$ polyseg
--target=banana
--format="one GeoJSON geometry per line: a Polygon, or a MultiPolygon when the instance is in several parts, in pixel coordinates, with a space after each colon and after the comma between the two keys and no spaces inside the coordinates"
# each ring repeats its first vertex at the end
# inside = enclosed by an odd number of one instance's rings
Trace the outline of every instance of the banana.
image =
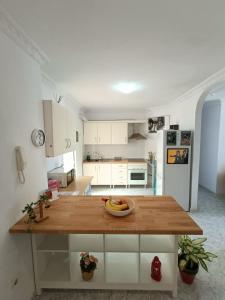
{"type": "Polygon", "coordinates": [[[111,200],[107,200],[105,205],[106,205],[107,208],[113,210],[117,211],[121,211],[127,209],[128,207],[128,205],[126,204],[116,204],[112,203],[112,202],[111,200]]]}

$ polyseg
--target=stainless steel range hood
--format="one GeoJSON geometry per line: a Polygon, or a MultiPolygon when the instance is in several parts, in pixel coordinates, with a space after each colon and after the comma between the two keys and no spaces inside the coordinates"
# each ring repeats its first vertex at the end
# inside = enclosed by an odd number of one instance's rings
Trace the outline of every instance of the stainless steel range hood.
{"type": "Polygon", "coordinates": [[[129,123],[130,128],[129,133],[129,139],[132,140],[146,140],[146,138],[142,132],[144,132],[143,127],[145,123],[131,123],[130,125],[129,123]]]}
{"type": "Polygon", "coordinates": [[[144,140],[146,139],[146,137],[139,133],[133,133],[130,137],[129,135],[129,139],[144,140]]]}

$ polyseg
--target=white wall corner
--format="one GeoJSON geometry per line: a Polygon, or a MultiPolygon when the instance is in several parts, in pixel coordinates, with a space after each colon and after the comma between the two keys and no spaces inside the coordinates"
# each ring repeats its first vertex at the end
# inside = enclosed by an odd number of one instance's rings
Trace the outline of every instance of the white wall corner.
{"type": "Polygon", "coordinates": [[[39,47],[24,31],[16,22],[6,11],[6,10],[1,7],[0,8],[0,30],[3,32],[12,40],[23,50],[32,58],[39,64],[41,65],[49,62],[49,58],[47,56],[39,47]]]}

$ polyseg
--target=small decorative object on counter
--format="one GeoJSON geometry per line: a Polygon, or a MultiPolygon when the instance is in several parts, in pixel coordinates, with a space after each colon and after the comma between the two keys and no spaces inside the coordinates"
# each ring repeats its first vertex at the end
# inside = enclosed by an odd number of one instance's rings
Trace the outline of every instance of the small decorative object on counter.
{"type": "Polygon", "coordinates": [[[47,191],[45,192],[41,195],[40,196],[40,202],[41,200],[44,204],[45,208],[49,208],[51,205],[50,201],[48,200],[52,197],[50,195],[52,194],[51,191],[47,191]]]}
{"type": "Polygon", "coordinates": [[[156,281],[161,281],[162,276],[161,273],[161,263],[158,257],[159,256],[155,256],[151,264],[151,278],[155,280],[156,281]]]}
{"type": "Polygon", "coordinates": [[[91,159],[91,157],[89,153],[88,153],[86,157],[87,161],[90,161],[91,159]]]}
{"type": "Polygon", "coordinates": [[[59,197],[58,189],[59,187],[59,182],[60,181],[51,179],[49,180],[48,181],[48,187],[52,194],[52,200],[57,200],[59,197]]]}
{"type": "Polygon", "coordinates": [[[178,264],[182,280],[187,284],[192,284],[199,269],[199,264],[206,271],[208,271],[208,266],[207,268],[206,262],[212,262],[213,258],[217,257],[215,254],[208,252],[205,251],[204,246],[204,242],[208,239],[206,238],[201,238],[191,239],[189,236],[185,235],[186,236],[181,236],[178,241],[179,250],[178,255],[178,264]]]}
{"type": "Polygon", "coordinates": [[[32,202],[29,204],[30,203],[26,204],[26,205],[22,211],[24,213],[26,212],[28,216],[27,223],[31,223],[34,222],[37,216],[36,216],[33,206],[36,204],[32,202]]]}
{"type": "Polygon", "coordinates": [[[81,252],[80,255],[81,259],[80,260],[80,264],[82,275],[83,280],[87,281],[91,280],[94,274],[94,270],[95,270],[97,266],[98,260],[97,258],[91,255],[90,256],[88,252],[81,252]]]}

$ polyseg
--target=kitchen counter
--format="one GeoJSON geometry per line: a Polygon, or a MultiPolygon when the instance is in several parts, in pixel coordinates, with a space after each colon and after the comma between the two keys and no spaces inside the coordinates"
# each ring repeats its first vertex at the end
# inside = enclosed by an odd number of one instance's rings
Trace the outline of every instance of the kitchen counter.
{"type": "MultiPolygon", "coordinates": [[[[72,202],[70,197],[65,196],[53,202],[50,208],[45,210],[45,214],[49,215],[48,219],[41,223],[25,224],[25,216],[10,228],[10,233],[36,233],[59,234],[87,233],[132,234],[175,234],[173,235],[188,234],[197,235],[202,234],[202,230],[182,208],[177,203],[171,196],[153,196],[149,197],[143,196],[128,196],[135,201],[136,206],[133,213],[125,217],[121,218],[114,217],[107,213],[104,208],[104,204],[99,196],[74,196],[72,202]]],[[[116,196],[112,198],[126,199],[126,196],[116,196]]]]}
{"type": "Polygon", "coordinates": [[[113,163],[122,164],[126,163],[124,164],[133,163],[147,163],[147,160],[143,159],[135,159],[130,158],[126,159],[117,160],[111,159],[105,159],[95,160],[91,159],[90,161],[84,160],[83,163],[113,163]]]}
{"type": "MultiPolygon", "coordinates": [[[[177,297],[177,275],[178,235],[183,234],[202,235],[202,230],[192,219],[177,203],[172,197],[166,196],[130,196],[135,202],[136,206],[133,213],[125,217],[114,217],[105,211],[103,202],[99,196],[71,196],[62,198],[53,202],[51,207],[44,211],[50,217],[41,223],[25,224],[25,216],[10,229],[10,234],[25,233],[31,234],[32,242],[33,259],[36,294],[40,295],[43,288],[54,289],[64,288],[71,289],[99,289],[152,290],[171,291],[173,296],[177,297]],[[98,265],[92,280],[86,282],[82,278],[80,268],[80,252],[92,252],[98,258],[98,265]],[[152,279],[150,265],[156,254],[162,262],[162,280],[158,283],[152,279]]],[[[112,198],[126,199],[125,195],[112,198]]]]}
{"type": "Polygon", "coordinates": [[[84,195],[86,191],[91,184],[92,178],[94,177],[90,176],[79,176],[74,179],[74,181],[65,188],[60,188],[59,191],[62,192],[77,192],[79,196],[80,195],[84,195]]]}

